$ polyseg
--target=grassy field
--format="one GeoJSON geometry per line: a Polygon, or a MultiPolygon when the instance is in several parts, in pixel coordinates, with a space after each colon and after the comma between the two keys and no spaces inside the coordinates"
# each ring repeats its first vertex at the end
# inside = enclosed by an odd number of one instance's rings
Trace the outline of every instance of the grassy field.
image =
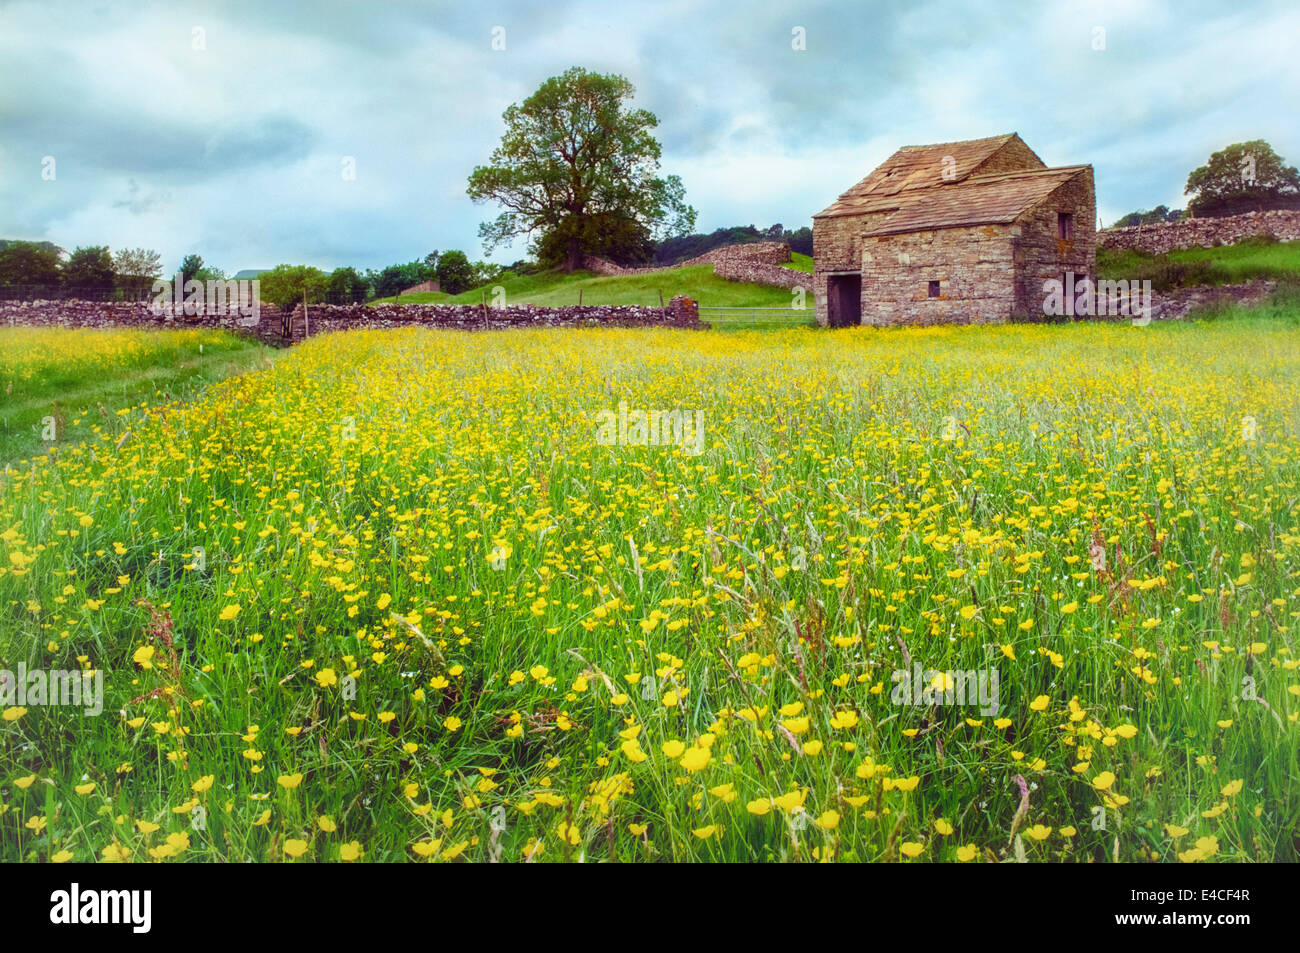
{"type": "MultiPolygon", "coordinates": [[[[558,271],[520,277],[502,282],[508,304],[531,304],[543,306],[576,305],[580,294],[583,305],[637,305],[658,306],[661,291],[665,303],[676,295],[689,295],[704,305],[739,307],[785,307],[791,304],[791,292],[785,289],[732,281],[716,277],[710,265],[670,269],[650,274],[614,277],[600,277],[584,271],[565,274],[558,271]]],[[[491,304],[491,288],[473,290],[454,296],[438,293],[420,293],[400,296],[400,303],[479,303],[485,294],[491,304]]],[[[393,303],[397,298],[385,298],[372,303],[393,303]]]]}
{"type": "MultiPolygon", "coordinates": [[[[1296,640],[1300,622],[1300,327],[1260,317],[1207,324],[1031,326],[717,334],[652,330],[497,332],[362,331],[319,337],[163,413],[114,413],[84,447],[0,476],[0,667],[79,671],[88,686],[103,677],[102,714],[10,696],[0,704],[0,860],[633,860],[1192,861],[1300,859],[1300,678],[1296,640]],[[619,406],[702,414],[704,436],[653,446],[602,429],[619,406]]],[[[46,394],[40,367],[108,374],[93,339],[68,335],[23,386],[46,394]]]]}
{"type": "Polygon", "coordinates": [[[1154,291],[1164,291],[1178,286],[1236,284],[1259,278],[1279,281],[1300,280],[1300,242],[1270,242],[1259,240],[1250,240],[1233,245],[1211,248],[1197,248],[1173,251],[1164,255],[1154,256],[1130,250],[1099,249],[1097,255],[1097,272],[1100,279],[1152,279],[1154,291]]]}
{"type": "Polygon", "coordinates": [[[764,309],[753,311],[748,310],[732,311],[705,307],[700,309],[700,320],[714,331],[739,331],[805,328],[810,329],[817,327],[815,313],[810,296],[805,308],[797,310],[787,307],[768,311],[764,309]]]}
{"type": "Polygon", "coordinates": [[[150,332],[127,330],[71,330],[0,328],[0,463],[13,463],[29,456],[92,440],[126,410],[194,394],[215,381],[251,368],[265,357],[265,349],[244,339],[217,331],[150,332]]]}

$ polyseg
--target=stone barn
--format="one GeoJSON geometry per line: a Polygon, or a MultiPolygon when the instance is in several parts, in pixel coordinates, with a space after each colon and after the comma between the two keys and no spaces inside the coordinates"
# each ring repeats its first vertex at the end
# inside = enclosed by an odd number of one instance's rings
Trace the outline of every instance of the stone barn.
{"type": "Polygon", "coordinates": [[[986,139],[902,148],[813,219],[816,314],[820,324],[829,326],[962,323],[999,323],[1043,314],[1045,281],[1073,272],[1077,283],[1094,276],[1096,219],[1092,166],[1049,167],[1014,133],[986,139]]]}

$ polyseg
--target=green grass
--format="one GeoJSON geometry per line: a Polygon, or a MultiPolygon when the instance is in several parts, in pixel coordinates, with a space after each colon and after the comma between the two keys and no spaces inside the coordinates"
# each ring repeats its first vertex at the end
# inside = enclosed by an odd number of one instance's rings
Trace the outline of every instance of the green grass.
{"type": "Polygon", "coordinates": [[[819,329],[810,295],[804,309],[798,310],[787,307],[771,311],[758,310],[754,311],[731,312],[706,308],[700,308],[700,320],[714,330],[723,332],[780,329],[819,329]]]}
{"type": "Polygon", "coordinates": [[[813,257],[799,253],[792,253],[792,257],[791,262],[787,263],[784,267],[794,270],[802,271],[810,274],[814,272],[814,261],[813,257]]]}
{"type": "Polygon", "coordinates": [[[1150,255],[1129,249],[1099,249],[1097,253],[1097,275],[1103,279],[1151,280],[1154,291],[1165,291],[1182,286],[1234,284],[1256,279],[1283,280],[1300,280],[1300,242],[1271,242],[1255,239],[1228,246],[1176,250],[1163,255],[1150,255]]]}
{"type": "Polygon", "coordinates": [[[115,421],[125,410],[193,397],[215,382],[259,365],[268,349],[248,339],[217,331],[148,331],[0,328],[0,427],[0,463],[11,463],[90,440],[105,429],[112,429],[115,421]]]}
{"type": "Polygon", "coordinates": [[[1297,861],[1300,852],[1300,441],[1300,312],[1280,301],[1274,314],[1231,321],[701,333],[656,329],[553,329],[466,334],[414,329],[321,335],[160,415],[133,410],[56,459],[0,476],[0,665],[101,672],[104,711],[0,703],[0,861],[193,860],[813,861],[1297,861]],[[597,416],[620,404],[703,413],[702,450],[602,442],[597,416]],[[999,672],[997,709],[895,698],[895,672],[923,670],[999,672]]]}
{"type": "MultiPolygon", "coordinates": [[[[764,306],[789,306],[791,298],[790,292],[784,289],[725,280],[714,275],[710,265],[668,269],[650,274],[613,277],[595,276],[585,270],[567,274],[556,271],[514,278],[503,283],[507,304],[530,304],[542,306],[577,305],[580,299],[585,305],[630,305],[659,306],[661,291],[665,305],[674,295],[688,295],[704,305],[757,307],[764,306]]],[[[447,303],[476,304],[485,299],[491,304],[492,287],[473,290],[454,296],[437,293],[420,293],[393,298],[379,299],[375,303],[447,303]]]]}
{"type": "Polygon", "coordinates": [[[1188,320],[1203,322],[1220,321],[1241,321],[1266,320],[1286,324],[1300,324],[1300,280],[1284,279],[1267,299],[1255,305],[1247,306],[1233,302],[1209,304],[1193,310],[1187,316],[1188,320]]]}

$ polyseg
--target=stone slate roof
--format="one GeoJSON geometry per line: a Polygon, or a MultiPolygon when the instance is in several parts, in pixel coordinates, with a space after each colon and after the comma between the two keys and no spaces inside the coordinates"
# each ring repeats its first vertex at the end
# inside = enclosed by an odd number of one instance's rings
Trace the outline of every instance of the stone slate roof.
{"type": "Polygon", "coordinates": [[[898,208],[903,193],[930,189],[940,185],[949,185],[970,175],[972,171],[1015,137],[1014,133],[984,139],[927,145],[902,147],[861,181],[840,196],[838,200],[815,217],[864,214],[898,208]],[[952,178],[946,181],[942,178],[947,156],[952,156],[955,166],[952,178]]]}
{"type": "Polygon", "coordinates": [[[876,224],[867,234],[878,235],[951,227],[1010,222],[1087,166],[1077,166],[979,174],[975,170],[1018,136],[1013,133],[976,140],[903,147],[814,218],[890,213],[884,221],[876,224]]]}
{"type": "Polygon", "coordinates": [[[1088,169],[1086,165],[971,176],[959,183],[918,191],[876,227],[867,230],[866,235],[883,235],[953,227],[1011,222],[1067,181],[1088,169]]]}

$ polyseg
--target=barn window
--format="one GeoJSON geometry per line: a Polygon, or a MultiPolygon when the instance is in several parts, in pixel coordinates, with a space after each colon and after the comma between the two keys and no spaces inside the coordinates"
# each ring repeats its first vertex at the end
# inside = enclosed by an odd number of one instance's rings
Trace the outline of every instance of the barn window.
{"type": "Polygon", "coordinates": [[[932,298],[936,298],[940,296],[940,280],[932,280],[928,282],[928,296],[932,298]]]}
{"type": "Polygon", "coordinates": [[[1074,217],[1072,213],[1064,212],[1058,213],[1058,238],[1068,240],[1074,238],[1074,217]]]}

